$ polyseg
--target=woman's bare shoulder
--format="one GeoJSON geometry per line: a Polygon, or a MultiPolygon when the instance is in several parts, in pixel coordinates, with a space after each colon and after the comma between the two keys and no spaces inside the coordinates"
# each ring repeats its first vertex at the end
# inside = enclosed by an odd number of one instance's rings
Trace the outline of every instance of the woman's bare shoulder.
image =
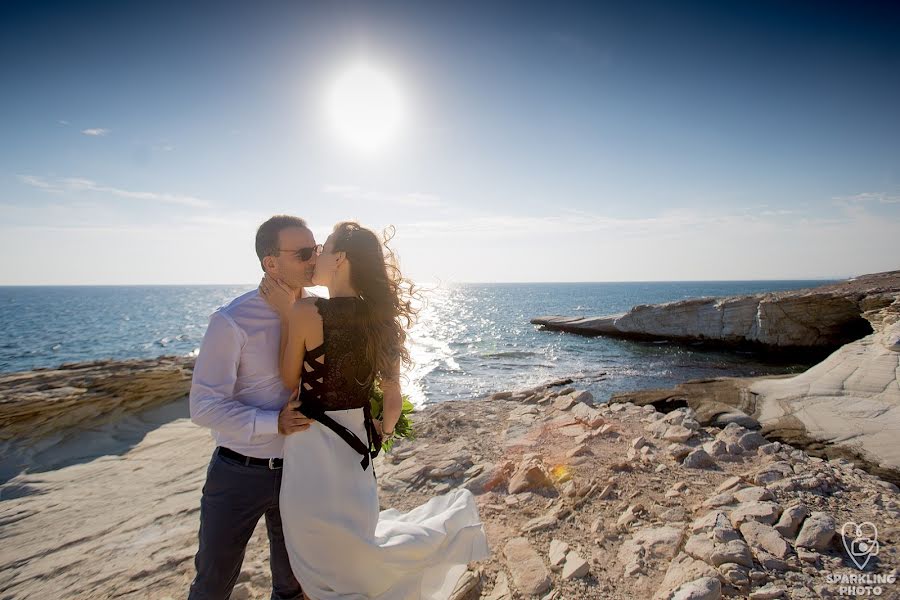
{"type": "Polygon", "coordinates": [[[316,297],[304,297],[295,302],[292,309],[296,316],[301,317],[319,317],[317,302],[320,299],[316,297]]]}

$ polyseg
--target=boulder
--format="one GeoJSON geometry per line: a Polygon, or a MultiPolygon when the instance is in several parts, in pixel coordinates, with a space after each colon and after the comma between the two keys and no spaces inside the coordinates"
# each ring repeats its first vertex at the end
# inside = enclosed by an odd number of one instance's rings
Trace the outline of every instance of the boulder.
{"type": "Polygon", "coordinates": [[[570,409],[575,403],[574,399],[568,395],[560,396],[555,399],[552,404],[555,409],[562,411],[566,411],[570,409]]]}
{"type": "Polygon", "coordinates": [[[718,427],[724,427],[732,423],[736,424],[748,429],[757,430],[761,427],[760,423],[755,419],[744,412],[736,409],[717,414],[712,420],[711,424],[718,427]]]}
{"type": "Polygon", "coordinates": [[[672,425],[667,427],[662,435],[663,440],[679,443],[683,443],[689,440],[694,435],[693,431],[681,425],[672,425]]]}
{"type": "Polygon", "coordinates": [[[687,455],[682,463],[684,467],[703,469],[717,466],[715,462],[706,451],[701,448],[699,448],[692,451],[687,455]]]}
{"type": "Polygon", "coordinates": [[[740,526],[741,533],[760,563],[763,563],[759,556],[759,552],[763,551],[779,559],[785,559],[792,553],[790,546],[786,540],[772,526],[753,521],[747,521],[740,526]]]}
{"type": "Polygon", "coordinates": [[[666,451],[670,456],[676,460],[680,461],[684,459],[692,450],[692,448],[684,444],[680,443],[673,443],[668,446],[666,451]]]}
{"type": "Polygon", "coordinates": [[[682,551],[670,562],[662,582],[653,597],[654,600],[670,600],[673,592],[685,583],[704,577],[716,578],[718,574],[715,569],[701,560],[697,560],[682,551]]]}
{"type": "Polygon", "coordinates": [[[730,516],[732,525],[736,528],[740,528],[741,524],[747,521],[755,521],[770,525],[774,525],[781,514],[781,509],[779,505],[770,501],[755,501],[741,504],[733,510],[730,516]]]}
{"type": "Polygon", "coordinates": [[[576,418],[580,422],[594,429],[601,427],[605,422],[605,421],[600,411],[587,404],[578,401],[571,409],[570,414],[576,418]]]}
{"type": "Polygon", "coordinates": [[[593,395],[589,391],[583,390],[579,390],[571,393],[571,396],[576,403],[582,404],[590,406],[594,404],[593,395]]]}
{"type": "Polygon", "coordinates": [[[768,584],[750,593],[749,598],[751,600],[771,600],[784,597],[786,593],[785,588],[772,584],[768,584]]]}
{"type": "Polygon", "coordinates": [[[527,533],[536,532],[551,529],[557,526],[559,519],[553,514],[547,514],[532,519],[525,523],[525,524],[522,528],[522,532],[527,533]]]}
{"type": "Polygon", "coordinates": [[[562,579],[567,580],[584,577],[588,574],[590,568],[589,563],[574,551],[570,551],[567,555],[562,570],[562,579]]]}
{"type": "Polygon", "coordinates": [[[517,537],[509,540],[504,547],[503,553],[515,587],[520,593],[526,596],[539,594],[549,589],[551,584],[550,575],[543,562],[528,540],[522,537],[517,537]]]}
{"type": "Polygon", "coordinates": [[[737,441],[738,445],[746,451],[754,451],[766,443],[765,437],[754,431],[750,431],[743,434],[737,441]]]}
{"type": "Polygon", "coordinates": [[[809,515],[809,511],[805,505],[799,504],[787,508],[783,512],[778,522],[774,527],[782,535],[786,537],[793,538],[796,536],[804,519],[809,515]]]}
{"type": "Polygon", "coordinates": [[[763,466],[757,470],[753,477],[754,482],[759,485],[765,485],[792,476],[794,473],[793,466],[789,463],[785,461],[776,461],[763,466]]]}
{"type": "Polygon", "coordinates": [[[550,541],[549,556],[549,560],[551,567],[561,567],[565,561],[569,550],[569,544],[558,539],[554,539],[550,541]]]}
{"type": "Polygon", "coordinates": [[[748,569],[735,563],[723,563],[717,567],[719,573],[724,581],[730,585],[738,589],[744,589],[750,586],[750,581],[748,569]]]}
{"type": "Polygon", "coordinates": [[[646,528],[635,532],[631,537],[622,544],[618,553],[619,561],[624,564],[630,561],[631,557],[641,555],[647,558],[671,559],[676,555],[684,535],[683,529],[679,527],[668,526],[646,528]]]}
{"type": "Polygon", "coordinates": [[[516,494],[521,492],[544,488],[552,488],[553,484],[552,480],[538,459],[529,459],[522,462],[510,478],[509,483],[508,490],[510,494],[516,494]]]}
{"type": "Polygon", "coordinates": [[[740,502],[744,503],[770,500],[774,500],[774,496],[767,488],[756,486],[740,489],[734,493],[734,497],[740,502]]]}
{"type": "Polygon", "coordinates": [[[795,544],[796,546],[819,551],[826,549],[830,544],[836,532],[836,524],[834,518],[827,513],[821,512],[813,512],[804,522],[797,536],[795,544]]]}
{"type": "Polygon", "coordinates": [[[722,595],[722,588],[719,579],[715,577],[702,577],[697,579],[683,584],[676,590],[672,596],[672,600],[719,600],[722,595]]]}
{"type": "Polygon", "coordinates": [[[508,474],[507,465],[498,465],[488,464],[483,466],[482,472],[465,482],[462,487],[470,490],[473,494],[478,495],[484,494],[504,485],[507,481],[509,476],[508,474]]]}
{"type": "Polygon", "coordinates": [[[742,540],[736,539],[721,543],[715,544],[709,558],[709,563],[716,566],[726,563],[735,563],[749,568],[753,566],[753,559],[748,544],[742,540]]]}

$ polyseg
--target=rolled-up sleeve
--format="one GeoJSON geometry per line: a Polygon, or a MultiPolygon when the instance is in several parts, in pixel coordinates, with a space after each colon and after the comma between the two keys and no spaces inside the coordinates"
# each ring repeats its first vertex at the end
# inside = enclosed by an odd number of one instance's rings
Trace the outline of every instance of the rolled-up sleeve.
{"type": "Polygon", "coordinates": [[[228,434],[248,442],[256,435],[278,434],[278,411],[265,410],[244,404],[233,397],[244,334],[229,317],[217,311],[212,315],[195,363],[190,393],[190,409],[191,419],[195,424],[228,434]]]}

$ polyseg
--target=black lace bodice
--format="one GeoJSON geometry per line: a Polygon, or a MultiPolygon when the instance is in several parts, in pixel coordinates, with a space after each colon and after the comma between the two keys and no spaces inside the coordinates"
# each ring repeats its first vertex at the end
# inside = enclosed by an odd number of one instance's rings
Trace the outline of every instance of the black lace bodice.
{"type": "Polygon", "coordinates": [[[299,397],[302,405],[318,407],[322,410],[344,410],[368,406],[372,383],[366,384],[374,367],[366,357],[365,334],[363,319],[364,302],[359,298],[355,297],[320,298],[314,301],[322,318],[324,342],[316,348],[307,350],[303,362],[299,397]]]}

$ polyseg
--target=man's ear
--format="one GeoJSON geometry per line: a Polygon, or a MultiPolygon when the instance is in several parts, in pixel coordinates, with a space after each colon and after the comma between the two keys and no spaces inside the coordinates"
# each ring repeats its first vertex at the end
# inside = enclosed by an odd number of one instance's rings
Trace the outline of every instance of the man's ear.
{"type": "Polygon", "coordinates": [[[272,275],[277,275],[277,265],[275,261],[273,256],[265,256],[262,261],[262,266],[265,273],[272,275]]]}

